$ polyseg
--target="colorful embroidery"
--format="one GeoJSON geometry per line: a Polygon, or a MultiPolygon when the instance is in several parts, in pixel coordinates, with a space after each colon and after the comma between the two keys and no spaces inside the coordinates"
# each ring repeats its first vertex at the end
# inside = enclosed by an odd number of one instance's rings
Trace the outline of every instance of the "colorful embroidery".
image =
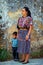
{"type": "Polygon", "coordinates": [[[22,28],[26,27],[28,28],[28,27],[33,24],[32,22],[32,18],[28,16],[29,17],[23,18],[24,17],[19,18],[18,22],[18,26],[20,27],[24,27],[22,28]]]}

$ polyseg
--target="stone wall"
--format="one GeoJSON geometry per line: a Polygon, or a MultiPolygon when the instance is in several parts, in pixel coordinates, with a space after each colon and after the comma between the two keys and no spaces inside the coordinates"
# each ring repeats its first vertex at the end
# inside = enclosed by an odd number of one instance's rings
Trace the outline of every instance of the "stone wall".
{"type": "Polygon", "coordinates": [[[1,31],[0,35],[0,39],[1,43],[0,41],[0,47],[3,47],[9,49],[7,50],[11,50],[11,42],[10,42],[12,37],[12,33],[15,31],[17,31],[17,26],[16,28],[18,19],[21,15],[21,8],[25,6],[25,5],[28,6],[32,14],[33,20],[33,28],[31,36],[31,47],[32,51],[36,51],[40,49],[40,46],[43,46],[43,3],[42,5],[43,1],[43,0],[17,0],[19,1],[15,0],[0,0],[0,33],[1,31]]]}

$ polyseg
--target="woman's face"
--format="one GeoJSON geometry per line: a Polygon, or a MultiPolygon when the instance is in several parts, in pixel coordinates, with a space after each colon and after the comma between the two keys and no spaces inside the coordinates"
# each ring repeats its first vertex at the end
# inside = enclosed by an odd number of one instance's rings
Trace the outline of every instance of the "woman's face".
{"type": "Polygon", "coordinates": [[[22,12],[22,16],[27,16],[27,11],[24,9],[23,8],[21,14],[22,12]]]}

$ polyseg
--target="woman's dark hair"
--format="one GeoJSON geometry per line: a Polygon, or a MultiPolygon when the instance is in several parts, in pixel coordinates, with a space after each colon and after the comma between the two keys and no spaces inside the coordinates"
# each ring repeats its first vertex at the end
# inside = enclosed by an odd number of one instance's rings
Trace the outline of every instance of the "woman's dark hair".
{"type": "Polygon", "coordinates": [[[27,15],[28,16],[32,17],[31,16],[31,13],[28,7],[24,7],[25,11],[26,9],[27,15]]]}

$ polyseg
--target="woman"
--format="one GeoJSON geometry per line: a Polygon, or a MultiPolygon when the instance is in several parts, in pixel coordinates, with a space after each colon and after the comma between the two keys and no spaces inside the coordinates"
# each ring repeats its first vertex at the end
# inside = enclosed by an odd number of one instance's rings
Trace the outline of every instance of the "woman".
{"type": "Polygon", "coordinates": [[[29,62],[28,59],[29,61],[30,51],[30,36],[32,28],[32,20],[31,13],[28,7],[24,7],[22,10],[22,17],[19,18],[17,26],[18,30],[18,48],[17,52],[20,54],[22,54],[22,58],[21,61],[24,65],[25,64],[29,62]]]}

